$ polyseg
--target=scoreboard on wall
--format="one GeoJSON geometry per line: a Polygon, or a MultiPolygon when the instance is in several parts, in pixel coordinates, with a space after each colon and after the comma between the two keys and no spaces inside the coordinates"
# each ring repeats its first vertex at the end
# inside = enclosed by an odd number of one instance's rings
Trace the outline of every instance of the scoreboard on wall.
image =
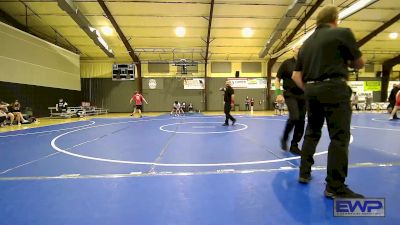
{"type": "Polygon", "coordinates": [[[112,76],[112,80],[120,81],[127,80],[134,80],[135,78],[135,64],[113,64],[112,76]]]}

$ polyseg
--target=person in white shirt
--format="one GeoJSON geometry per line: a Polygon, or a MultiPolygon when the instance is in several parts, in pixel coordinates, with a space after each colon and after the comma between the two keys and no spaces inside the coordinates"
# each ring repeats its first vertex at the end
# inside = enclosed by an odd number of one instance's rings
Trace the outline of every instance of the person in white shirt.
{"type": "Polygon", "coordinates": [[[171,115],[174,113],[175,116],[179,116],[181,111],[181,106],[179,102],[177,101],[176,100],[173,104],[173,106],[172,110],[170,114],[171,115]]]}

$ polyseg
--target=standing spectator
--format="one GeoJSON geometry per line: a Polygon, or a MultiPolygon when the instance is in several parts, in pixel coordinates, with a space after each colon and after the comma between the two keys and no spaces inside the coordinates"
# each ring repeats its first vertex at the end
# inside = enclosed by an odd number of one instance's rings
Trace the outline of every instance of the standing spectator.
{"type": "Polygon", "coordinates": [[[142,109],[143,101],[147,104],[148,104],[144,97],[137,91],[136,91],[130,100],[130,104],[133,102],[131,101],[135,101],[134,111],[129,115],[133,117],[136,112],[137,109],[139,113],[139,117],[142,118],[142,109]]]}
{"type": "Polygon", "coordinates": [[[245,103],[245,110],[248,111],[250,110],[250,100],[248,96],[246,96],[245,103]]]}
{"type": "Polygon", "coordinates": [[[371,109],[372,111],[372,95],[371,93],[367,93],[366,95],[366,99],[365,108],[364,110],[367,110],[368,107],[370,111],[371,109]]]}
{"type": "Polygon", "coordinates": [[[220,91],[224,91],[224,112],[226,117],[223,126],[228,126],[229,124],[229,120],[231,120],[233,125],[235,124],[236,120],[230,113],[231,109],[234,105],[234,90],[231,86],[231,83],[228,79],[225,84],[225,88],[220,88],[220,91]]]}
{"type": "Polygon", "coordinates": [[[355,92],[354,91],[351,98],[351,102],[352,108],[353,110],[353,106],[355,107],[357,111],[359,110],[358,105],[358,94],[355,92]]]}
{"type": "Polygon", "coordinates": [[[254,110],[254,98],[251,98],[250,103],[250,108],[252,114],[254,110]]]}
{"type": "Polygon", "coordinates": [[[284,61],[278,70],[276,79],[275,80],[275,90],[277,97],[282,97],[281,93],[280,84],[280,80],[283,79],[283,85],[284,91],[283,96],[289,112],[289,116],[282,136],[280,140],[281,149],[288,150],[287,142],[289,137],[290,132],[294,129],[290,147],[290,152],[297,155],[301,155],[301,151],[298,147],[298,144],[303,136],[304,132],[305,116],[306,107],[305,106],[305,99],[303,90],[298,87],[291,78],[293,71],[295,67],[298,56],[299,47],[295,47],[293,50],[293,57],[284,61]]]}
{"type": "Polygon", "coordinates": [[[347,84],[349,66],[358,69],[362,68],[364,64],[361,54],[354,36],[351,30],[347,28],[338,28],[338,7],[329,5],[322,8],[318,14],[316,20],[317,26],[314,33],[307,39],[300,50],[295,70],[293,73],[292,78],[300,88],[304,89],[307,102],[307,108],[308,122],[302,148],[299,179],[298,181],[302,183],[308,183],[311,179],[311,167],[314,163],[313,157],[318,143],[321,137],[321,131],[326,118],[329,134],[331,141],[328,148],[328,155],[326,183],[324,195],[330,198],[363,198],[362,195],[354,192],[345,185],[348,169],[348,150],[350,138],[350,128],[352,111],[350,105],[351,88],[347,84]]]}

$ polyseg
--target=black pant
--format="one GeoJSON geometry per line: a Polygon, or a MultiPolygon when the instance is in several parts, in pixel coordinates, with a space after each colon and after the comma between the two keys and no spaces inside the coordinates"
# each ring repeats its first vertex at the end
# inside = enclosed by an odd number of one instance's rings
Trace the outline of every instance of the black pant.
{"type": "MultiPolygon", "coordinates": [[[[391,108],[393,110],[395,106],[396,101],[390,101],[388,107],[389,108],[391,108]]],[[[398,113],[394,114],[393,118],[397,119],[395,118],[398,118],[397,115],[397,114],[398,113]]]]}
{"type": "Polygon", "coordinates": [[[231,108],[231,104],[226,102],[224,104],[224,112],[226,117],[225,122],[225,124],[228,124],[229,118],[232,122],[236,120],[230,115],[231,108]]]}
{"type": "Polygon", "coordinates": [[[291,142],[291,146],[297,146],[301,139],[304,133],[304,128],[305,110],[305,100],[304,95],[296,95],[289,93],[290,94],[285,94],[285,102],[288,108],[289,113],[289,117],[286,124],[284,131],[283,138],[286,142],[288,139],[289,134],[294,128],[293,137],[291,142]]]}
{"type": "Polygon", "coordinates": [[[310,175],[312,166],[314,162],[313,158],[316,148],[321,136],[321,130],[326,118],[329,134],[331,141],[329,145],[328,152],[327,174],[326,181],[331,188],[337,188],[343,185],[348,171],[348,149],[350,137],[350,127],[352,110],[350,104],[351,90],[344,81],[336,80],[310,84],[306,84],[305,93],[307,101],[308,123],[302,148],[300,171],[300,176],[305,177],[310,175]]]}

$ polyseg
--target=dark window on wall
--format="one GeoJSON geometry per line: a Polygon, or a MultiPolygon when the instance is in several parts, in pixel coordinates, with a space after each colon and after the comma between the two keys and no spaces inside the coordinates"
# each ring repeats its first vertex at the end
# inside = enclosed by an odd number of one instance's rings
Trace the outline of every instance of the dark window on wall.
{"type": "Polygon", "coordinates": [[[372,64],[365,64],[364,69],[364,71],[368,73],[372,73],[376,71],[374,71],[374,66],[376,65],[372,64]]]}
{"type": "Polygon", "coordinates": [[[198,73],[198,65],[189,65],[191,66],[187,66],[187,71],[191,73],[198,73]]]}
{"type": "Polygon", "coordinates": [[[169,70],[169,64],[167,63],[149,63],[148,66],[148,72],[151,73],[167,73],[171,72],[169,70]]]}
{"type": "Polygon", "coordinates": [[[241,65],[241,72],[244,73],[261,73],[262,71],[262,69],[261,62],[242,62],[241,65]]]}
{"type": "Polygon", "coordinates": [[[212,62],[211,65],[211,72],[214,73],[231,73],[231,67],[232,67],[230,62],[212,62]]]}

